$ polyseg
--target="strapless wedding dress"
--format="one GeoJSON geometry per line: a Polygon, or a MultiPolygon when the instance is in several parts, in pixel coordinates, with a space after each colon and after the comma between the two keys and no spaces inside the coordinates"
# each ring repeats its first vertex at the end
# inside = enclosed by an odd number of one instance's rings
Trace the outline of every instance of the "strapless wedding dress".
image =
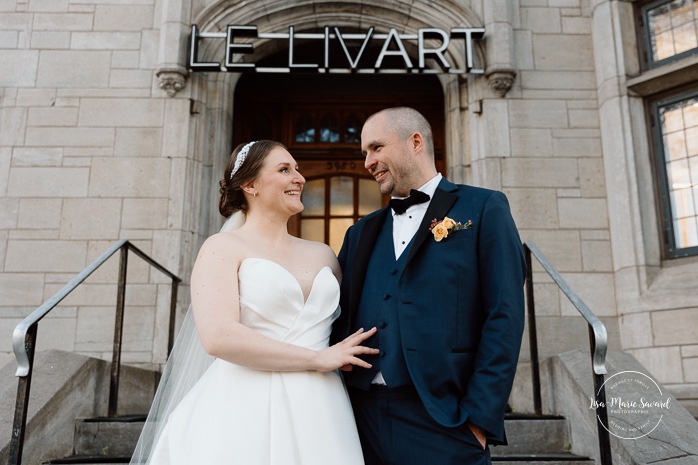
{"type": "MultiPolygon", "coordinates": [[[[354,419],[346,391],[338,372],[275,372],[255,370],[217,359],[172,413],[150,457],[150,464],[189,465],[218,465],[228,464],[251,465],[361,465],[363,461],[354,419]]],[[[240,302],[242,323],[267,337],[316,350],[328,347],[332,323],[339,315],[339,285],[330,268],[326,266],[316,275],[306,302],[299,283],[289,271],[272,261],[248,257],[239,267],[240,302]]]]}

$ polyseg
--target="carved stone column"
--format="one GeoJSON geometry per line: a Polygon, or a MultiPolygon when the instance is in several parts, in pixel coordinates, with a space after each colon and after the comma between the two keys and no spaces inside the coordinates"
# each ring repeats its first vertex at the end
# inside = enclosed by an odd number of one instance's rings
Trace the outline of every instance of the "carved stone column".
{"type": "Polygon", "coordinates": [[[513,33],[513,8],[516,8],[516,3],[509,0],[491,0],[484,3],[484,14],[487,44],[487,67],[484,73],[488,80],[488,86],[497,93],[500,97],[504,97],[512,87],[516,74],[514,63],[515,59],[513,33]]]}
{"type": "Polygon", "coordinates": [[[190,0],[163,0],[161,14],[160,41],[158,55],[158,67],[156,71],[159,87],[166,92],[169,97],[173,97],[185,87],[189,74],[184,65],[186,61],[187,38],[188,28],[187,24],[190,14],[190,0]]]}

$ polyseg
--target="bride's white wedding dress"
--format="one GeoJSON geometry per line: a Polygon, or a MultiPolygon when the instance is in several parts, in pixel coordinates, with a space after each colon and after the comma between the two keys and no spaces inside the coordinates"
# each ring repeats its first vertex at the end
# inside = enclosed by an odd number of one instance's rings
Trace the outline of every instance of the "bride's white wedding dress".
{"type": "MultiPolygon", "coordinates": [[[[255,370],[216,359],[172,412],[150,456],[150,464],[187,465],[201,464],[288,465],[351,465],[364,464],[353,415],[345,388],[337,372],[275,372],[255,370]]],[[[339,286],[330,268],[325,267],[316,274],[306,302],[299,283],[291,273],[273,261],[259,258],[247,258],[240,264],[239,273],[241,323],[268,337],[312,349],[322,349],[328,346],[332,323],[339,314],[339,286]]]]}

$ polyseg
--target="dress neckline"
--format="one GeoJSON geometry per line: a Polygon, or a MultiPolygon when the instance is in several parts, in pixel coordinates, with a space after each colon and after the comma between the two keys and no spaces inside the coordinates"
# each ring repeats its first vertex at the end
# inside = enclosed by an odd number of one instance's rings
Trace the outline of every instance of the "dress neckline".
{"type": "Polygon", "coordinates": [[[307,296],[306,296],[302,286],[300,282],[295,275],[286,268],[277,262],[273,261],[273,260],[260,257],[248,257],[243,259],[240,263],[240,268],[247,260],[255,260],[267,262],[271,263],[283,271],[292,278],[301,294],[303,298],[303,303],[305,307],[310,298],[313,292],[317,279],[320,275],[325,269],[330,269],[330,273],[332,268],[328,265],[325,265],[317,271],[312,280],[311,286],[307,296]]]}

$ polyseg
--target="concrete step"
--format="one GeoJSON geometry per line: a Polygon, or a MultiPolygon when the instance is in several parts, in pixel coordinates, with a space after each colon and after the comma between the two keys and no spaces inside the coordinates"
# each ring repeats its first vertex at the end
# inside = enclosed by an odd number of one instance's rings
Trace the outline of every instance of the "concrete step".
{"type": "MultiPolygon", "coordinates": [[[[539,465],[594,465],[592,460],[569,453],[569,428],[566,418],[555,416],[541,416],[508,414],[505,419],[505,424],[509,445],[490,447],[493,461],[515,464],[539,465]]],[[[55,459],[45,464],[107,464],[127,463],[134,450],[143,426],[145,415],[134,415],[114,418],[102,418],[82,419],[76,420],[74,443],[74,455],[60,459],[55,459]]]]}
{"type": "Polygon", "coordinates": [[[132,415],[112,418],[105,417],[101,418],[82,419],[76,420],[74,439],[74,454],[78,456],[131,456],[135,448],[145,421],[146,415],[132,415]]]}
{"type": "Polygon", "coordinates": [[[500,456],[492,456],[492,462],[504,465],[595,465],[595,461],[589,458],[580,456],[570,453],[552,453],[550,454],[523,454],[500,456]]]}
{"type": "Polygon", "coordinates": [[[70,464],[77,465],[77,464],[84,465],[107,465],[128,464],[130,461],[130,456],[118,456],[112,457],[75,455],[59,459],[54,459],[43,463],[42,465],[66,465],[70,464]]]}
{"type": "Polygon", "coordinates": [[[569,451],[569,434],[567,421],[563,417],[547,415],[541,416],[519,414],[519,415],[508,414],[505,418],[505,428],[509,446],[495,446],[490,449],[493,456],[502,456],[528,454],[551,454],[569,451]]]}
{"type": "MultiPolygon", "coordinates": [[[[546,454],[564,452],[569,449],[568,426],[565,418],[554,416],[508,415],[505,424],[509,445],[492,447],[492,456],[499,456],[529,454],[546,454]]],[[[126,417],[84,419],[76,421],[74,451],[75,455],[98,456],[126,456],[132,454],[142,429],[145,416],[124,416],[126,417]]]]}
{"type": "MultiPolygon", "coordinates": [[[[593,460],[567,453],[561,453],[559,454],[539,454],[496,456],[492,456],[492,462],[504,465],[595,465],[593,460]]],[[[60,459],[52,460],[44,463],[43,465],[66,465],[70,464],[77,465],[113,465],[129,463],[129,457],[111,457],[89,456],[73,456],[60,459]]]]}
{"type": "MultiPolygon", "coordinates": [[[[513,455],[492,457],[492,462],[504,465],[595,465],[593,460],[567,453],[561,453],[559,454],[541,454],[513,455]]],[[[129,463],[129,457],[72,456],[61,459],[52,460],[44,463],[43,465],[66,465],[70,464],[77,465],[115,465],[129,463]]]]}

